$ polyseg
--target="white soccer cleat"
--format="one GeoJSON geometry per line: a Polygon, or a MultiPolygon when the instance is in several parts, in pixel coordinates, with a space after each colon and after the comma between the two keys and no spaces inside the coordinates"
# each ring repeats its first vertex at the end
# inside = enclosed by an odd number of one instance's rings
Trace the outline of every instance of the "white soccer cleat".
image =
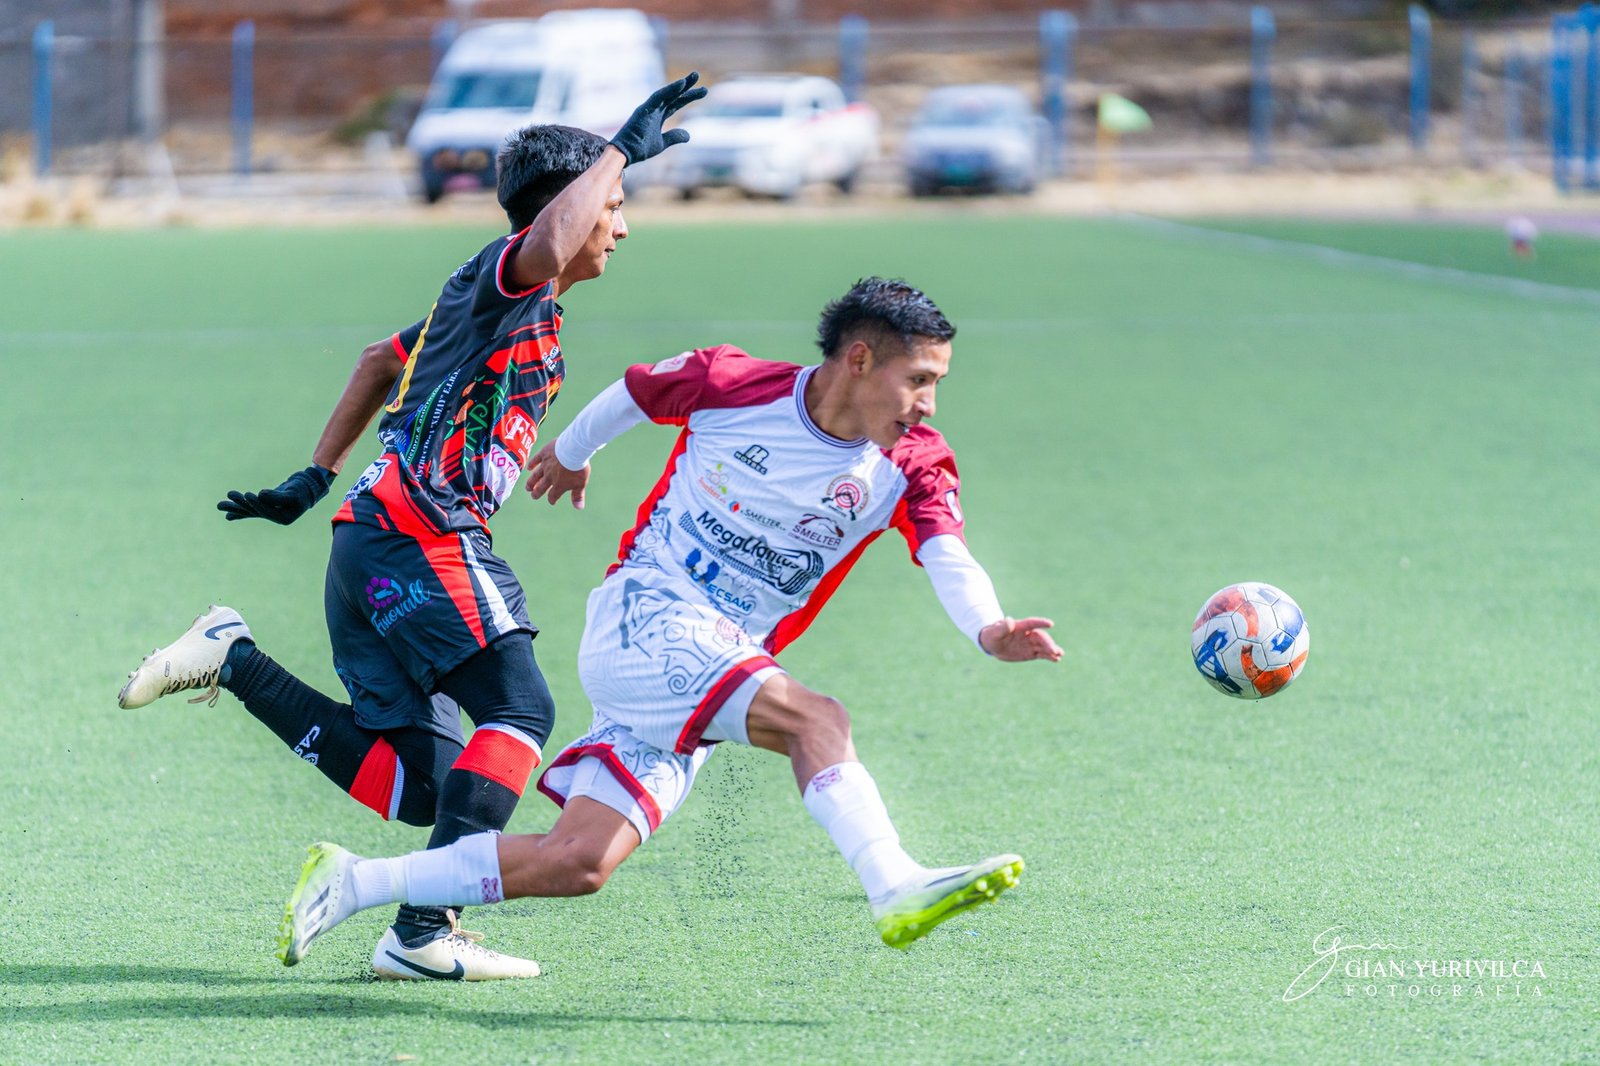
{"type": "Polygon", "coordinates": [[[536,977],[541,973],[536,961],[501,954],[480,945],[483,934],[461,930],[454,911],[447,911],[451,932],[417,948],[408,948],[400,940],[392,927],[387,930],[374,951],[372,966],[378,977],[384,980],[451,980],[478,981],[536,977]]]}
{"type": "Polygon", "coordinates": [[[276,955],[287,966],[296,965],[305,955],[314,939],[357,911],[349,873],[361,858],[334,844],[322,842],[309,846],[309,857],[302,867],[297,885],[286,905],[279,930],[276,955]]]}
{"type": "Polygon", "coordinates": [[[170,645],[154,650],[129,677],[118,696],[118,705],[125,709],[140,708],[170,693],[202,688],[207,690],[189,703],[208,702],[214,706],[219,694],[218,677],[229,649],[237,639],[251,638],[250,630],[238,612],[229,607],[214,605],[200,615],[183,635],[170,645]]]}
{"type": "Polygon", "coordinates": [[[1016,886],[1024,867],[1022,858],[1007,853],[970,866],[936,869],[895,890],[885,899],[873,905],[872,912],[876,927],[884,943],[903,950],[943,922],[979,904],[995,900],[1003,891],[1016,886]]]}

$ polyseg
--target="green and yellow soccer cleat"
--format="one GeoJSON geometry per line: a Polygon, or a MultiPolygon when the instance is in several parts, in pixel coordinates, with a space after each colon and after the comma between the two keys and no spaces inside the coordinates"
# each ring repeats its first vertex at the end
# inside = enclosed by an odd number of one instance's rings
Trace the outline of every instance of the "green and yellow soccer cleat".
{"type": "Polygon", "coordinates": [[[877,929],[884,943],[893,948],[904,949],[943,922],[977,905],[994,900],[1004,891],[1017,885],[1024,868],[1023,860],[1015,854],[1004,854],[970,866],[932,870],[929,879],[914,881],[898,889],[885,900],[873,906],[873,915],[877,929]]]}
{"type": "Polygon", "coordinates": [[[323,842],[309,846],[309,857],[303,865],[295,888],[285,907],[277,941],[276,955],[285,966],[294,966],[302,959],[314,939],[357,911],[348,875],[360,858],[334,844],[323,842]]]}

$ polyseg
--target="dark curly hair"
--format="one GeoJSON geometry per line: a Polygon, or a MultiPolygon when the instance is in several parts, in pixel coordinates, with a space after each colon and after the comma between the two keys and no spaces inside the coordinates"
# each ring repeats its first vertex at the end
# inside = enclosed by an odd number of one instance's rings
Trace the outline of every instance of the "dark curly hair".
{"type": "Polygon", "coordinates": [[[607,139],[577,128],[550,124],[528,126],[514,133],[497,154],[497,197],[515,232],[526,228],[555,196],[597,161],[608,144],[607,139]]]}
{"type": "Polygon", "coordinates": [[[832,358],[860,333],[895,336],[907,347],[919,338],[947,341],[954,337],[956,330],[930,298],[903,280],[870,277],[857,281],[847,293],[826,305],[820,316],[817,341],[825,358],[832,358]]]}

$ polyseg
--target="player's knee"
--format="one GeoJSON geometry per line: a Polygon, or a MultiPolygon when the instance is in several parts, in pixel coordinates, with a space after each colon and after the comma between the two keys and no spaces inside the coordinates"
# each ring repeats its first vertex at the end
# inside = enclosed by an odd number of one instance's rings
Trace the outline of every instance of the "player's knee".
{"type": "Polygon", "coordinates": [[[847,710],[839,700],[818,694],[810,697],[803,708],[802,721],[806,733],[848,739],[851,732],[851,721],[847,710]]]}
{"type": "Polygon", "coordinates": [[[408,825],[425,828],[433,826],[436,819],[436,809],[430,806],[427,810],[407,810],[403,803],[396,820],[408,825]]]}

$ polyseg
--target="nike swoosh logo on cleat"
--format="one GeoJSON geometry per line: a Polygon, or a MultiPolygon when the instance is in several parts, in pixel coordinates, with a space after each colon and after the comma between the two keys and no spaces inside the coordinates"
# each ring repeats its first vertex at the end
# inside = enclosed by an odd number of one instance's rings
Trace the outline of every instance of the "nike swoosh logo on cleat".
{"type": "Polygon", "coordinates": [[[225,630],[242,626],[242,622],[234,622],[230,623],[225,623],[214,626],[204,631],[204,635],[209,639],[216,640],[220,639],[218,634],[225,630]]]}
{"type": "Polygon", "coordinates": [[[453,970],[445,971],[431,969],[406,960],[396,955],[392,951],[385,950],[385,955],[389,958],[411,970],[423,976],[443,980],[462,980],[464,976],[464,966],[460,960],[455,960],[453,970]]]}

